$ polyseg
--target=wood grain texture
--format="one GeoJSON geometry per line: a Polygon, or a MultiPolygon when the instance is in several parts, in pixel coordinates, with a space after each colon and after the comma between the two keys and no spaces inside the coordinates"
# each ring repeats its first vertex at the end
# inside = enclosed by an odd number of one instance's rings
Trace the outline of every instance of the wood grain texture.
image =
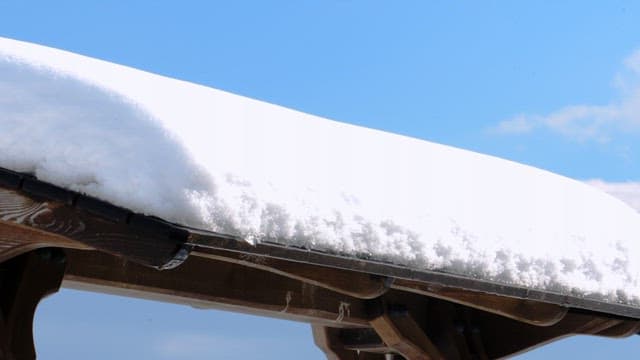
{"type": "MultiPolygon", "coordinates": [[[[154,267],[162,267],[174,260],[175,255],[186,238],[186,232],[179,230],[174,231],[172,227],[150,218],[135,214],[126,218],[127,222],[119,222],[96,215],[94,211],[83,210],[63,202],[40,199],[36,196],[32,198],[15,190],[0,189],[0,220],[6,224],[12,224],[32,229],[51,236],[39,236],[28,242],[31,249],[35,242],[40,242],[40,246],[50,246],[52,241],[59,247],[83,247],[74,244],[78,243],[84,246],[97,249],[135,261],[142,264],[154,267]]],[[[5,244],[0,246],[0,250],[15,249],[18,245],[12,242],[16,239],[24,245],[25,237],[7,235],[0,240],[5,244]]]]}
{"type": "Polygon", "coordinates": [[[83,249],[90,248],[86,245],[72,240],[66,237],[27,226],[0,220],[0,263],[17,256],[35,249],[45,247],[59,247],[83,249]]]}

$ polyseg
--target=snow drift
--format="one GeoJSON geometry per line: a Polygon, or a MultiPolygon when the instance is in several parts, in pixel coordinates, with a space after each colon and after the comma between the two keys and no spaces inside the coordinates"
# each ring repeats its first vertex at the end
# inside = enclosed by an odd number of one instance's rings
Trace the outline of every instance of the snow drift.
{"type": "Polygon", "coordinates": [[[0,166],[37,175],[40,179],[147,214],[159,216],[170,221],[233,235],[255,242],[270,241],[356,255],[360,254],[420,269],[438,270],[504,283],[624,303],[640,304],[640,215],[624,203],[588,185],[524,165],[442,145],[331,121],[225,92],[41,46],[0,38],[0,166]]]}

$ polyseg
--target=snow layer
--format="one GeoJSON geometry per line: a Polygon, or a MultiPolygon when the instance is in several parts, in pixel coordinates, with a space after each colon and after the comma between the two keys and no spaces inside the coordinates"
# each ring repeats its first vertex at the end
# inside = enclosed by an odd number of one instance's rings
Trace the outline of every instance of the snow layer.
{"type": "Polygon", "coordinates": [[[640,183],[636,182],[608,182],[598,179],[585,181],[589,184],[598,188],[623,201],[633,208],[640,212],[640,183]]]}
{"type": "Polygon", "coordinates": [[[43,180],[107,200],[118,205],[184,224],[238,236],[253,242],[268,240],[357,255],[361,254],[422,269],[435,269],[499,282],[587,296],[612,301],[640,304],[640,215],[624,203],[588,185],[538,169],[476,153],[383,132],[335,122],[225,92],[41,46],[0,38],[0,166],[34,173],[43,180]]]}

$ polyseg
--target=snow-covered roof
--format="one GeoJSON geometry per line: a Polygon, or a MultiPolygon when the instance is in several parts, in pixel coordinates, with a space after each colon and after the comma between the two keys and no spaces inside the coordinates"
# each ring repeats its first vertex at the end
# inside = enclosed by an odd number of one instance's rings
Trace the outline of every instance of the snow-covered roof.
{"type": "Polygon", "coordinates": [[[270,241],[349,254],[367,254],[372,258],[406,265],[419,269],[439,270],[504,283],[595,297],[618,302],[640,304],[640,214],[624,203],[584,183],[521,164],[439,144],[332,121],[221,91],[46,47],[0,38],[0,167],[33,173],[43,180],[137,211],[178,223],[237,236],[253,242],[270,241]]]}

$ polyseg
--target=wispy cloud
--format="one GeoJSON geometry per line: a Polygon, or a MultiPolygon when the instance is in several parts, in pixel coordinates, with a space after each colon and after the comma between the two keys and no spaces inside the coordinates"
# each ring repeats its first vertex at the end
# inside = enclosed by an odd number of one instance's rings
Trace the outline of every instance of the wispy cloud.
{"type": "Polygon", "coordinates": [[[579,141],[594,141],[604,143],[610,141],[617,132],[640,131],[640,48],[623,61],[624,68],[613,80],[619,92],[619,96],[615,101],[604,105],[577,104],[564,107],[545,115],[531,114],[520,114],[499,123],[490,130],[495,133],[506,134],[527,134],[541,129],[545,129],[579,141]]]}
{"type": "Polygon", "coordinates": [[[154,348],[157,359],[228,359],[255,358],[257,353],[255,349],[260,349],[263,355],[280,353],[291,346],[290,339],[284,338],[276,334],[263,334],[257,337],[249,331],[245,336],[212,334],[196,332],[181,332],[164,334],[156,339],[154,348]]]}
{"type": "Polygon", "coordinates": [[[242,351],[248,347],[251,349],[264,345],[259,339],[236,338],[212,334],[190,333],[179,333],[177,334],[169,334],[160,339],[156,344],[157,354],[159,358],[175,359],[177,358],[186,359],[196,359],[217,358],[224,357],[225,354],[242,351]]]}

